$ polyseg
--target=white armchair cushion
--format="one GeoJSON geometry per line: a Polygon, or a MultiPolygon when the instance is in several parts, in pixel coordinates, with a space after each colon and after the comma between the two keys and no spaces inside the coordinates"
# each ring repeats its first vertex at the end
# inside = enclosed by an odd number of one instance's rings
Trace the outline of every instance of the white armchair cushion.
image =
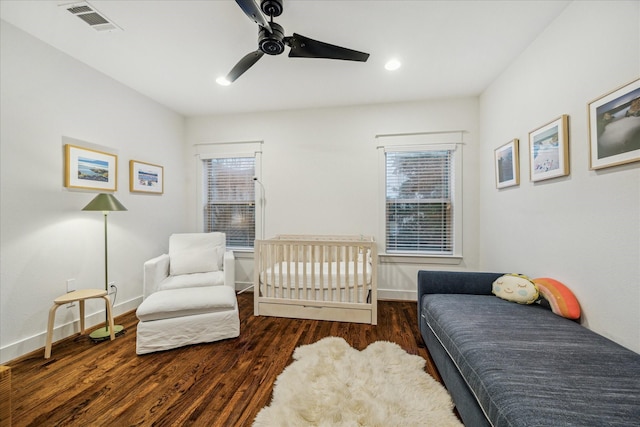
{"type": "Polygon", "coordinates": [[[157,289],[159,291],[174,289],[199,287],[224,285],[224,272],[220,271],[211,271],[213,272],[185,274],[174,276],[169,276],[160,282],[157,289]]]}
{"type": "Polygon", "coordinates": [[[225,235],[222,233],[178,233],[170,236],[169,243],[170,271],[171,276],[186,274],[211,272],[220,270],[225,249],[225,235]]]}

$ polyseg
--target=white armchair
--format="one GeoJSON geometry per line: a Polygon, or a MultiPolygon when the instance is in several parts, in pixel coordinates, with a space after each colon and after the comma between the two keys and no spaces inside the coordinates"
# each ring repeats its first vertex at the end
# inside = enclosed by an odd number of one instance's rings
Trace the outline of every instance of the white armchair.
{"type": "Polygon", "coordinates": [[[234,278],[235,274],[233,251],[226,251],[226,235],[222,233],[182,233],[170,235],[168,254],[163,254],[144,263],[143,288],[143,301],[135,312],[139,320],[137,327],[136,350],[137,354],[142,354],[171,349],[187,345],[210,342],[237,337],[240,332],[239,312],[236,298],[234,278]]]}
{"type": "Polygon", "coordinates": [[[217,232],[211,233],[181,233],[171,235],[169,241],[169,253],[161,255],[149,260],[144,263],[143,285],[143,300],[156,291],[164,290],[206,286],[226,285],[235,290],[235,261],[233,251],[226,251],[226,234],[217,232]]]}

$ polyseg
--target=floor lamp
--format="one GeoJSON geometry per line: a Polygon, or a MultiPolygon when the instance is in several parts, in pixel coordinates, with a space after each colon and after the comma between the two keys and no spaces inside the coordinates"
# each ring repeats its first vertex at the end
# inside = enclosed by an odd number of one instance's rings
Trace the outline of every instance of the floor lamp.
{"type": "MultiPolygon", "coordinates": [[[[116,199],[114,195],[105,193],[100,193],[93,200],[82,209],[84,211],[102,211],[104,216],[104,243],[105,285],[105,290],[109,293],[108,276],[108,249],[107,226],[107,216],[109,211],[127,211],[127,209],[116,199]]],[[[101,341],[110,338],[109,325],[107,315],[105,311],[105,326],[94,331],[90,334],[90,338],[95,341],[101,341]]],[[[120,334],[124,333],[124,328],[120,325],[114,325],[114,329],[115,334],[120,334]]]]}

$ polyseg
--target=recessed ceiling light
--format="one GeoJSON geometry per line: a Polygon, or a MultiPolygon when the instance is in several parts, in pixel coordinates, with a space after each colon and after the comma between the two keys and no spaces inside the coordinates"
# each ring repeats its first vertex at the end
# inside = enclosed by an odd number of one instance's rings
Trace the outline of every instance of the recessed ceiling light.
{"type": "Polygon", "coordinates": [[[396,59],[390,59],[385,65],[385,69],[391,71],[399,69],[401,65],[400,61],[396,59]]]}
{"type": "Polygon", "coordinates": [[[221,76],[216,79],[216,81],[219,85],[224,86],[228,86],[232,83],[228,80],[227,80],[225,76],[221,76]]]}

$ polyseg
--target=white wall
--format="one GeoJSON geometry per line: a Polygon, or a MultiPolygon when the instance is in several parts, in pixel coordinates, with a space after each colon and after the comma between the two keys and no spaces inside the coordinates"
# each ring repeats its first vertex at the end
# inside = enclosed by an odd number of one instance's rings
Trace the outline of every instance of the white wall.
{"type": "Polygon", "coordinates": [[[560,280],[574,291],[582,305],[584,325],[636,351],[640,351],[640,162],[598,171],[590,171],[586,106],[588,102],[640,76],[640,2],[589,1],[572,3],[519,58],[481,97],[480,264],[484,270],[524,273],[532,277],[548,276],[560,280]],[[529,179],[528,132],[561,115],[569,114],[570,160],[570,176],[532,184],[529,179]],[[521,151],[521,186],[497,191],[494,182],[493,150],[514,138],[519,138],[521,151]]]}
{"type": "MultiPolygon", "coordinates": [[[[1,20],[1,65],[0,148],[1,158],[0,253],[0,363],[44,346],[48,311],[54,299],[66,292],[66,279],[75,278],[77,289],[104,287],[103,218],[101,212],[84,212],[80,210],[98,193],[89,191],[71,191],[63,187],[63,135],[113,150],[119,155],[117,198],[128,208],[128,212],[113,212],[109,217],[109,253],[110,280],[116,281],[119,290],[115,313],[119,314],[137,307],[142,293],[142,262],[166,249],[169,232],[186,228],[185,187],[183,155],[184,119],[133,91],[28,35],[1,20]],[[132,159],[163,165],[166,179],[164,196],[129,193],[128,163],[132,159]]],[[[79,330],[77,305],[74,309],[59,308],[56,320],[56,340],[79,330]]],[[[93,300],[87,302],[88,327],[104,320],[104,306],[93,300]]]]}
{"type": "MultiPolygon", "coordinates": [[[[476,98],[465,98],[408,103],[206,117],[187,118],[187,147],[193,160],[189,173],[190,189],[196,188],[197,172],[194,144],[264,140],[262,151],[262,179],[266,192],[266,238],[280,233],[307,234],[355,234],[374,235],[380,242],[380,198],[377,140],[376,135],[414,132],[466,130],[463,152],[464,172],[464,260],[459,264],[445,266],[449,268],[478,268],[477,244],[477,192],[477,131],[478,102],[476,98]]],[[[425,263],[408,263],[386,258],[380,271],[379,286],[383,298],[415,298],[417,269],[425,263]]],[[[237,277],[237,281],[251,281],[252,268],[250,259],[239,263],[239,272],[246,272],[246,277],[237,277]]],[[[197,193],[190,190],[190,223],[196,224],[197,193]]],[[[443,267],[435,263],[432,268],[443,267]]]]}

